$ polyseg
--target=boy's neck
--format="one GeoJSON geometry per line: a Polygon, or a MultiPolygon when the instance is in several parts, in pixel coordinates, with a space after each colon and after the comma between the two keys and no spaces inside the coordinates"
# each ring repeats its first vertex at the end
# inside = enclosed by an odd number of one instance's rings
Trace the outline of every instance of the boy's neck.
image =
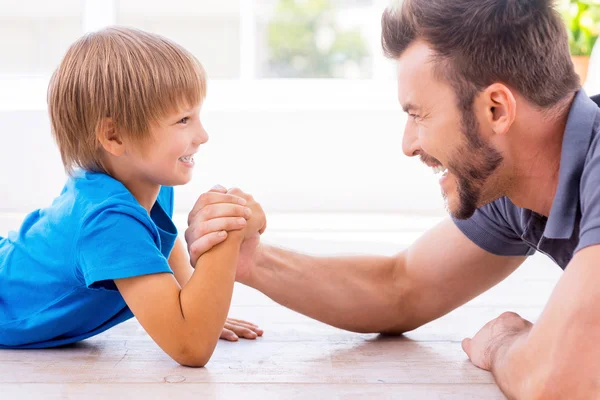
{"type": "Polygon", "coordinates": [[[144,179],[131,173],[126,172],[128,168],[123,171],[113,165],[106,165],[107,173],[115,179],[122,183],[130,192],[144,209],[145,209],[149,214],[156,201],[161,187],[157,184],[145,181],[144,179]]]}

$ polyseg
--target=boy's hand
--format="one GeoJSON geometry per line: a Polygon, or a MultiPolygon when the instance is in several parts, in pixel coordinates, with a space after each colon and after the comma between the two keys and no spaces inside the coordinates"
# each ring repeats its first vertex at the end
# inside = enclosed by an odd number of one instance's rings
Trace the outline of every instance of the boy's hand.
{"type": "Polygon", "coordinates": [[[226,189],[218,185],[211,190],[201,195],[188,216],[188,227],[185,234],[191,265],[194,266],[201,255],[226,239],[227,232],[246,228],[248,219],[252,213],[251,209],[247,204],[247,200],[239,196],[228,194],[226,189]]]}
{"type": "Polygon", "coordinates": [[[263,330],[256,325],[245,321],[231,318],[227,318],[224,327],[220,336],[220,338],[229,341],[237,341],[239,337],[250,339],[255,339],[259,336],[263,336],[263,330]]]}

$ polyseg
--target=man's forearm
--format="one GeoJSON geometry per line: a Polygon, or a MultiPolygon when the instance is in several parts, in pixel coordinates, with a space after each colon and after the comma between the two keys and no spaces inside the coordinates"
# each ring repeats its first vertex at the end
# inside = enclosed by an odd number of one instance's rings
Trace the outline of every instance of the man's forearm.
{"type": "Polygon", "coordinates": [[[497,336],[496,343],[492,344],[492,362],[491,371],[498,385],[504,394],[510,399],[533,399],[533,394],[541,392],[535,381],[536,377],[532,369],[529,364],[530,360],[527,359],[527,349],[526,345],[529,329],[518,332],[509,332],[505,334],[501,334],[497,336]]]}
{"type": "Polygon", "coordinates": [[[340,328],[358,332],[380,332],[393,330],[402,314],[400,308],[401,289],[396,282],[402,281],[396,276],[398,259],[391,257],[314,257],[268,246],[264,246],[258,257],[257,264],[247,282],[243,282],[261,291],[277,302],[296,311],[326,323],[340,328]]]}

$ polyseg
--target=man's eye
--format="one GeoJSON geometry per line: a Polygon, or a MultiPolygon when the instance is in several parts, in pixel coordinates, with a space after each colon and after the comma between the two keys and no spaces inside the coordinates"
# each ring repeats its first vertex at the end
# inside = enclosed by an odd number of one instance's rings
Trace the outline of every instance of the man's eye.
{"type": "Polygon", "coordinates": [[[410,114],[409,112],[409,116],[413,119],[415,120],[419,118],[419,116],[415,114],[410,114]]]}
{"type": "Polygon", "coordinates": [[[183,125],[187,124],[188,120],[189,122],[189,117],[185,117],[178,121],[179,124],[185,124],[183,125]]]}

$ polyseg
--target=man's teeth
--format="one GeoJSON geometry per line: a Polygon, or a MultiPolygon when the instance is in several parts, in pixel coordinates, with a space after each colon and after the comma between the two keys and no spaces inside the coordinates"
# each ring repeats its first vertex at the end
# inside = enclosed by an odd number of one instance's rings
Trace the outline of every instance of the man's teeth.
{"type": "Polygon", "coordinates": [[[194,160],[193,156],[186,156],[184,157],[180,157],[179,160],[185,162],[193,162],[194,160]]]}
{"type": "Polygon", "coordinates": [[[447,170],[447,168],[441,165],[440,166],[434,167],[432,167],[434,174],[445,173],[447,170]]]}

